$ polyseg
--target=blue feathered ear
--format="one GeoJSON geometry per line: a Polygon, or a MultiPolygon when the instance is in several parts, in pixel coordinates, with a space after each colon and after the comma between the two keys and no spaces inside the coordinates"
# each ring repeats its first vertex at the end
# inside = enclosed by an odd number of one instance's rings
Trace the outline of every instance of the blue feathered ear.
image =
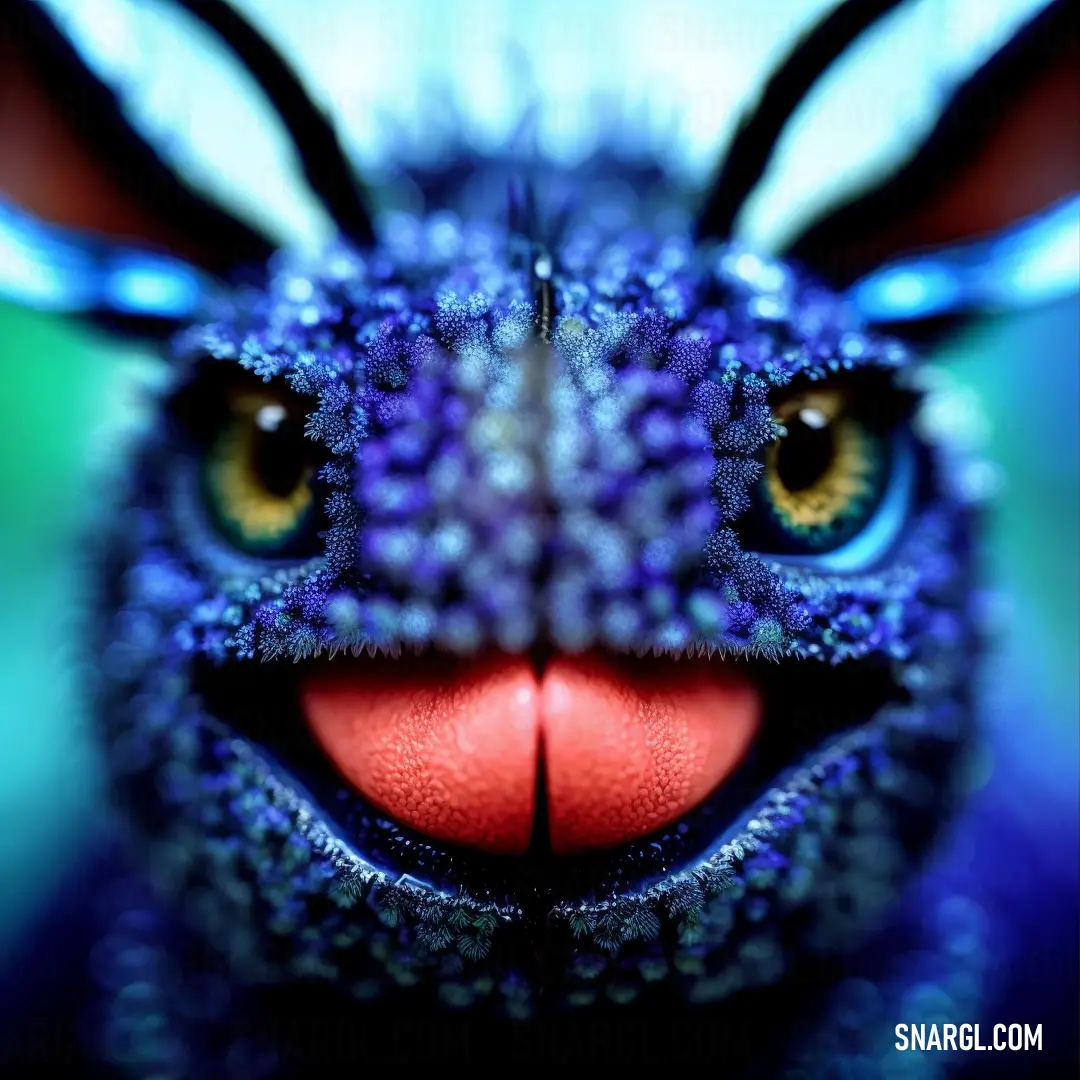
{"type": "MultiPolygon", "coordinates": [[[[928,137],[903,166],[872,188],[825,212],[780,254],[849,293],[869,321],[887,324],[904,323],[906,335],[935,333],[968,313],[1042,303],[1076,290],[1080,272],[1080,206],[1075,137],[1080,86],[1078,8],[1071,0],[1052,0],[1030,19],[955,92],[928,137]]],[[[886,0],[848,0],[834,9],[794,47],[767,83],[755,108],[741,124],[699,218],[698,235],[727,237],[765,171],[789,120],[825,71],[868,29],[900,5],[886,0]]]]}
{"type": "Polygon", "coordinates": [[[190,186],[167,165],[144,136],[130,123],[113,89],[98,78],[44,6],[32,0],[11,0],[0,6],[0,121],[4,152],[0,160],[0,190],[37,217],[123,241],[166,248],[213,273],[228,274],[237,266],[262,263],[274,248],[271,241],[190,186]]]}
{"type": "Polygon", "coordinates": [[[122,244],[92,233],[48,224],[20,210],[14,203],[0,198],[0,297],[26,307],[93,317],[140,335],[165,333],[203,307],[220,283],[214,276],[182,259],[145,248],[122,244]]]}
{"type": "Polygon", "coordinates": [[[962,244],[1006,230],[1025,218],[1035,219],[1075,189],[1080,180],[1075,135],[1080,113],[1080,7],[1072,0],[1054,0],[1043,7],[1014,33],[954,92],[931,131],[899,169],[838,207],[831,207],[786,248],[788,258],[814,267],[833,284],[843,287],[903,253],[962,244]]]}
{"type": "Polygon", "coordinates": [[[908,323],[976,312],[1005,311],[1048,303],[1075,293],[1080,283],[1080,195],[1070,195],[1044,211],[977,240],[923,250],[897,258],[863,276],[850,287],[849,294],[867,319],[878,324],[908,323]]]}
{"type": "Polygon", "coordinates": [[[1080,9],[1068,0],[1055,0],[1038,13],[960,87],[925,142],[906,165],[881,185],[825,215],[790,246],[787,257],[816,266],[836,285],[848,287],[851,298],[869,320],[890,326],[903,323],[907,334],[932,335],[968,315],[1039,305],[1076,292],[1080,281],[1080,166],[1074,135],[1080,115],[1080,9]]]}
{"type": "MultiPolygon", "coordinates": [[[[222,283],[261,278],[274,243],[180,179],[126,117],[113,90],[98,78],[43,5],[31,0],[9,0],[0,9],[0,139],[0,295],[25,305],[100,317],[130,333],[159,333],[189,317],[222,283]],[[60,174],[63,184],[49,182],[60,174]]],[[[173,7],[212,32],[251,75],[283,123],[311,187],[342,234],[361,247],[373,241],[373,232],[362,193],[334,132],[291,68],[251,24],[224,0],[160,0],[162,9],[173,7]]]]}

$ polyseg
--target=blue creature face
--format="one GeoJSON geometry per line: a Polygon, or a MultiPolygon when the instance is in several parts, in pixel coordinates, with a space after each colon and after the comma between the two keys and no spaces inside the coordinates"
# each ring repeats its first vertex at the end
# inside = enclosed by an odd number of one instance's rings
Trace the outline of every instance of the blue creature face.
{"type": "MultiPolygon", "coordinates": [[[[440,91],[359,178],[356,82],[381,86],[379,63],[341,81],[341,56],[383,60],[364,4],[327,12],[210,0],[98,5],[102,19],[53,0],[6,0],[3,83],[59,123],[6,123],[14,203],[0,200],[0,296],[158,340],[163,373],[93,524],[97,572],[90,676],[121,833],[75,896],[85,986],[55,940],[41,956],[80,1020],[45,1027],[48,1056],[67,1059],[66,1032],[85,1032],[93,1062],[139,1076],[305,1076],[328,1064],[471,1060],[724,1062],[724,1076],[893,1075],[902,1031],[1034,1020],[1052,1062],[1070,999],[1040,968],[1060,925],[1017,897],[1066,880],[1000,859],[998,849],[1047,851],[1048,797],[1016,810],[1035,743],[968,805],[943,845],[956,798],[985,782],[992,756],[970,757],[977,658],[994,614],[973,582],[978,506],[998,474],[963,458],[964,434],[946,380],[890,333],[927,343],[976,313],[1013,309],[1076,292],[1077,197],[1063,168],[1035,166],[1032,148],[1064,140],[1066,109],[1051,108],[1075,38],[1075,4],[1038,0],[962,12],[941,36],[932,3],[844,0],[790,19],[790,46],[745,94],[722,157],[703,187],[633,119],[598,100],[573,167],[541,136],[528,101],[517,129],[496,146],[440,91]],[[240,188],[281,194],[281,229],[240,188]],[[850,131],[826,103],[874,100],[850,131]],[[880,74],[873,94],[850,89],[854,69],[880,74]],[[868,169],[847,154],[873,128],[868,169]],[[52,160],[88,167],[57,186],[52,160]],[[793,174],[820,204],[791,205],[793,174]],[[188,84],[215,107],[189,111],[188,84]]],[[[674,52],[670,14],[649,12],[648,34],[623,10],[603,30],[647,53],[674,52]]],[[[773,35],[761,10],[733,3],[718,60],[773,35]]],[[[609,55],[635,102],[665,65],[625,63],[609,55]]],[[[901,1059],[920,1075],[977,1062],[945,1050],[901,1059]]],[[[559,23],[558,11],[512,7],[516,36],[559,23]]],[[[544,78],[592,65],[577,23],[573,49],[544,78]]],[[[1013,619],[1024,652],[1040,651],[1026,610],[1013,619]]],[[[455,16],[452,55],[483,40],[455,16]]],[[[722,71],[732,92],[752,65],[722,71]]]]}
{"type": "MultiPolygon", "coordinates": [[[[929,841],[950,803],[950,774],[969,730],[969,519],[948,452],[919,436],[917,370],[904,346],[865,330],[849,306],[793,269],[722,242],[698,244],[661,212],[629,229],[608,230],[596,208],[584,207],[544,249],[489,219],[401,217],[383,244],[362,252],[342,244],[314,260],[278,257],[264,286],[232,292],[174,340],[174,381],[142,446],[111,537],[100,670],[116,781],[147,841],[153,866],[244,982],[315,976],[368,998],[421,987],[451,1008],[482,1002],[515,1017],[534,1011],[539,992],[565,1006],[663,991],[698,1003],[778,980],[805,954],[857,943],[929,841]],[[461,827],[430,826],[406,794],[355,776],[313,719],[305,688],[339,676],[359,687],[453,673],[485,657],[514,658],[537,674],[584,659],[683,685],[707,670],[728,673],[755,696],[761,715],[719,782],[596,840],[586,800],[561,809],[557,782],[592,754],[588,722],[540,745],[527,782],[509,784],[532,813],[527,847],[512,850],[461,827]]],[[[498,742],[513,718],[501,715],[477,737],[498,742]]]]}

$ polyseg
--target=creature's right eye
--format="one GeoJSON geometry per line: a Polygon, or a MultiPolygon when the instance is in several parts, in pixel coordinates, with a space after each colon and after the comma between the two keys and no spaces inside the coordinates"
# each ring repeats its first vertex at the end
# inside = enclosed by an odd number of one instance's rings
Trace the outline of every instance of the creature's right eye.
{"type": "Polygon", "coordinates": [[[906,428],[912,404],[909,394],[899,391],[882,372],[866,371],[798,385],[773,403],[773,414],[782,434],[765,449],[762,477],[754,492],[752,507],[739,527],[747,548],[763,556],[832,572],[864,571],[884,555],[900,535],[912,507],[917,479],[915,461],[906,428]]]}
{"type": "Polygon", "coordinates": [[[189,433],[195,434],[199,487],[211,523],[229,544],[245,554],[268,559],[303,559],[319,554],[319,533],[326,528],[317,478],[324,456],[316,443],[304,435],[309,403],[286,388],[242,381],[225,387],[196,386],[186,397],[184,405],[189,433]]]}

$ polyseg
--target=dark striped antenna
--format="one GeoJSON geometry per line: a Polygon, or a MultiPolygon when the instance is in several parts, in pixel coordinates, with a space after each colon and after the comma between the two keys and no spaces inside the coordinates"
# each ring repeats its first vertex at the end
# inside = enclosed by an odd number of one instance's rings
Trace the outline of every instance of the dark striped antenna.
{"type": "Polygon", "coordinates": [[[699,215],[696,230],[698,238],[729,238],[740,210],[763,176],[781,135],[793,114],[817,81],[863,32],[900,4],[904,0],[845,0],[801,38],[780,64],[768,81],[755,107],[744,117],[724,158],[710,193],[699,215]]]}
{"type": "Polygon", "coordinates": [[[332,123],[311,98],[298,75],[268,40],[231,5],[223,0],[174,0],[213,32],[233,53],[255,79],[284,123],[300,158],[309,183],[345,236],[361,246],[373,244],[375,237],[361,189],[332,123]]]}

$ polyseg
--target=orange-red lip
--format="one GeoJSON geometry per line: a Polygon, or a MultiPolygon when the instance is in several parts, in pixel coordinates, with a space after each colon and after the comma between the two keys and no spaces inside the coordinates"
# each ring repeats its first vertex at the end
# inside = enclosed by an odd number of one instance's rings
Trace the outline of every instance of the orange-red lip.
{"type": "Polygon", "coordinates": [[[742,761],[762,724],[762,698],[752,682],[730,665],[704,660],[654,658],[617,660],[593,654],[554,656],[540,674],[526,656],[494,655],[464,662],[437,656],[331,667],[309,678],[301,688],[303,712],[314,735],[339,772],[370,801],[397,820],[435,839],[503,854],[523,855],[533,837],[541,759],[546,787],[547,833],[554,853],[564,855],[618,845],[658,830],[680,818],[708,797],[742,761]]]}

